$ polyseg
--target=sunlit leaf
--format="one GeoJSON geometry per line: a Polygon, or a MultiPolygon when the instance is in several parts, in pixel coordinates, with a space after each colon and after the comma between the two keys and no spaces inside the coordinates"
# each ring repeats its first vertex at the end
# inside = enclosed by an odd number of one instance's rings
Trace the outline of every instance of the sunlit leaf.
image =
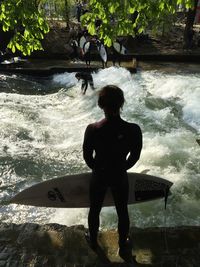
{"type": "Polygon", "coordinates": [[[95,35],[96,31],[95,25],[92,23],[90,23],[88,27],[88,31],[91,35],[95,35]]]}
{"type": "Polygon", "coordinates": [[[14,44],[11,48],[12,53],[15,53],[16,49],[14,44]]]}

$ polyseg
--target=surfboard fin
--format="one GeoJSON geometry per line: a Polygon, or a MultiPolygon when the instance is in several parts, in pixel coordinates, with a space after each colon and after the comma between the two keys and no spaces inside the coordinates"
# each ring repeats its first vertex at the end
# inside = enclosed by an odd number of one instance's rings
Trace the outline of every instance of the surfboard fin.
{"type": "Polygon", "coordinates": [[[170,191],[169,188],[171,187],[167,186],[166,185],[165,192],[165,211],[166,209],[168,197],[170,195],[170,191]]]}
{"type": "Polygon", "coordinates": [[[139,173],[143,174],[146,174],[151,170],[149,169],[145,169],[139,173]]]}

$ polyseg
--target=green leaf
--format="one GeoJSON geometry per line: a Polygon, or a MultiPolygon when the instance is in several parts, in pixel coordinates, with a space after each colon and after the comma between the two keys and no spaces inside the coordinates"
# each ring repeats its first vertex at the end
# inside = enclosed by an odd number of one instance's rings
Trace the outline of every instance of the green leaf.
{"type": "Polygon", "coordinates": [[[14,44],[11,49],[13,54],[14,52],[15,54],[16,49],[14,44]]]}
{"type": "Polygon", "coordinates": [[[95,25],[92,23],[91,22],[88,26],[88,31],[91,35],[95,35],[96,31],[95,25]]]}
{"type": "Polygon", "coordinates": [[[39,17],[38,21],[40,25],[43,25],[44,21],[45,20],[41,17],[39,17]]]}
{"type": "Polygon", "coordinates": [[[162,11],[165,7],[165,3],[163,2],[161,2],[159,6],[160,10],[162,11]]]}
{"type": "Polygon", "coordinates": [[[115,6],[113,5],[111,5],[109,9],[109,11],[112,15],[115,11],[115,6]]]}
{"type": "Polygon", "coordinates": [[[20,51],[22,46],[18,43],[15,43],[16,48],[20,51]]]}
{"type": "Polygon", "coordinates": [[[4,13],[6,9],[5,6],[5,4],[3,3],[1,3],[1,11],[4,13]]]}
{"type": "Polygon", "coordinates": [[[9,28],[6,24],[5,26],[5,22],[2,27],[3,31],[5,32],[9,30],[9,28]]]}
{"type": "Polygon", "coordinates": [[[25,29],[24,33],[24,37],[27,38],[28,38],[28,37],[30,34],[29,30],[25,29]]]}
{"type": "Polygon", "coordinates": [[[132,14],[135,12],[135,8],[131,7],[129,9],[129,13],[132,14]]]}
{"type": "Polygon", "coordinates": [[[44,24],[42,29],[45,34],[49,32],[49,27],[47,23],[44,24]]]}
{"type": "Polygon", "coordinates": [[[106,36],[104,39],[104,43],[107,47],[111,47],[112,45],[112,39],[110,37],[106,36]]]}

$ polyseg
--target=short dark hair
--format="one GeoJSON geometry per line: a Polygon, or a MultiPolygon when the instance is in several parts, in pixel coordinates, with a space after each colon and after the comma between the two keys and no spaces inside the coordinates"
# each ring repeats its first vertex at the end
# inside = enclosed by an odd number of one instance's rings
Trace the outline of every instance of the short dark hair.
{"type": "Polygon", "coordinates": [[[123,91],[118,87],[114,85],[108,85],[104,87],[103,87],[99,93],[98,104],[101,109],[107,108],[110,110],[115,112],[122,108],[125,101],[123,91]]]}

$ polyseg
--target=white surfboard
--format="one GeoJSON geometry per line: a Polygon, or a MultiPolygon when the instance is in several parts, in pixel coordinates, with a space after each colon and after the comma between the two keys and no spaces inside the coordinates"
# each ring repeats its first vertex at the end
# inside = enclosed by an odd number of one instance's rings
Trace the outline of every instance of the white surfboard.
{"type": "Polygon", "coordinates": [[[123,55],[127,54],[127,49],[122,45],[118,42],[114,42],[113,45],[114,49],[119,53],[123,55]]]}
{"type": "Polygon", "coordinates": [[[78,47],[78,43],[77,40],[72,40],[71,45],[71,46],[76,45],[74,46],[78,47]]]}
{"type": "Polygon", "coordinates": [[[87,41],[85,37],[86,36],[81,36],[81,37],[79,41],[79,45],[83,50],[84,45],[87,41]]]}
{"type": "MultiPolygon", "coordinates": [[[[91,177],[91,173],[81,173],[83,174],[78,174],[63,176],[65,177],[56,178],[36,184],[24,190],[13,197],[9,202],[12,203],[35,206],[45,207],[68,208],[85,208],[89,207],[89,181],[91,177]]],[[[129,183],[129,204],[139,203],[141,202],[148,201],[160,198],[165,198],[166,201],[169,190],[173,183],[167,180],[157,177],[141,173],[128,173],[129,183]]],[[[104,202],[103,206],[112,206],[114,205],[111,193],[110,193],[108,189],[104,202]]]]}
{"type": "Polygon", "coordinates": [[[88,51],[90,47],[90,42],[88,41],[84,43],[86,44],[83,45],[83,51],[85,55],[88,51]]]}
{"type": "Polygon", "coordinates": [[[107,61],[107,53],[104,45],[102,43],[98,45],[98,50],[102,60],[103,60],[104,63],[108,62],[107,61]]]}

